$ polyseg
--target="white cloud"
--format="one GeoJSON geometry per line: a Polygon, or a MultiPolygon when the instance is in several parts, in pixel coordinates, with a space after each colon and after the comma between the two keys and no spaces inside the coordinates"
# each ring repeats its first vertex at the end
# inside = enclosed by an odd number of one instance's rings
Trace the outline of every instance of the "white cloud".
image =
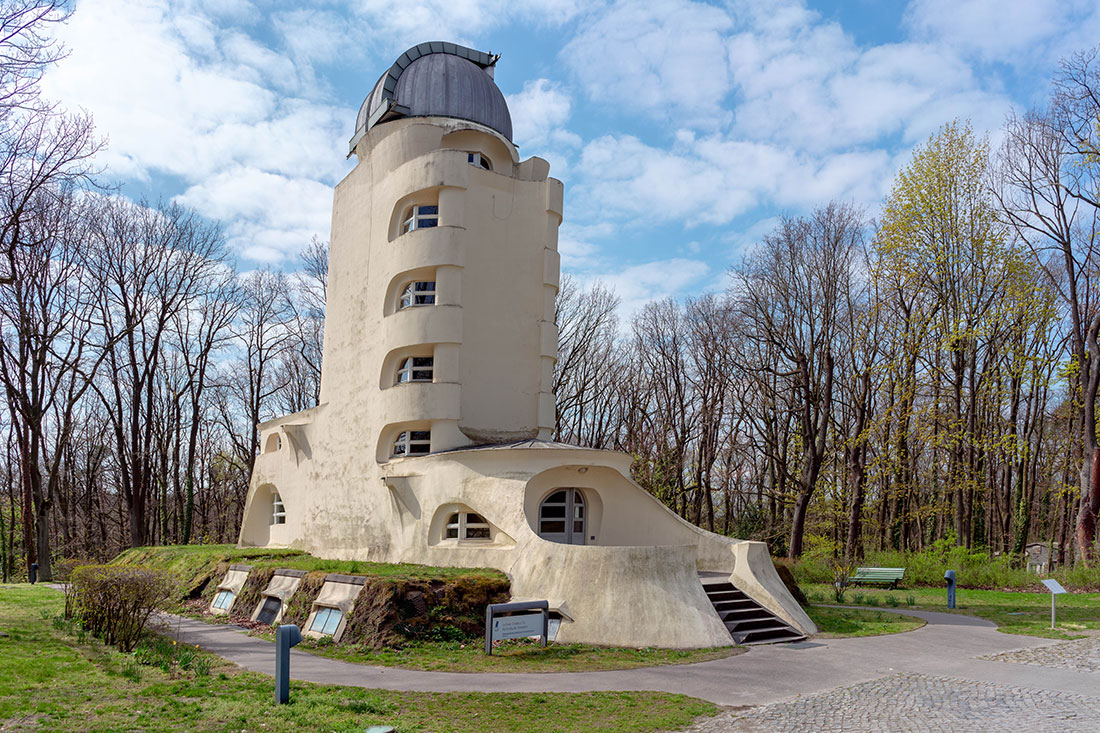
{"type": "Polygon", "coordinates": [[[698,285],[709,275],[710,267],[703,261],[691,259],[675,258],[649,262],[631,266],[608,273],[589,273],[578,278],[583,286],[588,287],[595,282],[601,282],[615,292],[621,299],[618,315],[622,325],[628,326],[632,318],[646,303],[667,298],[698,294],[698,285]]]}
{"type": "Polygon", "coordinates": [[[330,221],[332,198],[331,187],[315,180],[288,177],[252,168],[238,167],[212,176],[189,188],[174,199],[179,203],[195,208],[206,215],[229,223],[227,232],[231,245],[245,256],[267,262],[277,262],[300,251],[316,235],[326,239],[330,221]]]}
{"type": "Polygon", "coordinates": [[[418,2],[403,0],[359,0],[351,4],[359,18],[356,22],[365,23],[371,30],[372,41],[391,54],[397,54],[418,43],[428,40],[446,40],[469,46],[477,47],[473,40],[488,31],[517,20],[555,26],[565,23],[577,15],[582,5],[581,0],[422,0],[418,2]]]}
{"type": "Polygon", "coordinates": [[[318,218],[317,189],[326,191],[324,208],[331,206],[331,186],[346,168],[344,157],[354,111],[336,106],[319,97],[307,81],[313,74],[307,62],[293,63],[286,55],[229,24],[226,19],[255,18],[254,9],[247,2],[209,12],[198,6],[180,8],[168,2],[136,2],[132,0],[84,0],[58,35],[71,53],[44,80],[45,93],[72,108],[82,107],[93,114],[98,132],[109,139],[100,160],[110,177],[148,181],[155,176],[173,176],[188,188],[178,199],[197,208],[203,215],[228,222],[231,234],[252,222],[265,222],[259,230],[234,237],[237,244],[258,237],[270,248],[283,247],[284,254],[301,245],[291,241],[310,231],[327,232],[327,215],[318,218]],[[303,209],[308,226],[286,220],[285,210],[303,209]],[[281,195],[290,185],[302,199],[281,195]],[[278,227],[286,227],[289,237],[275,236],[278,227]],[[258,186],[246,192],[244,182],[258,186]]]}
{"type": "Polygon", "coordinates": [[[560,85],[545,78],[541,78],[525,83],[521,92],[512,95],[508,95],[506,99],[513,123],[513,139],[522,145],[535,147],[546,146],[551,140],[551,135],[564,126],[570,115],[572,104],[570,96],[560,85]]]}
{"type": "Polygon", "coordinates": [[[729,117],[722,104],[731,88],[722,34],[733,25],[729,17],[721,8],[687,0],[662,0],[642,3],[621,0],[606,12],[590,15],[577,35],[563,49],[561,57],[591,100],[600,103],[620,106],[627,110],[644,112],[660,119],[686,119],[705,125],[715,125],[729,117]]]}
{"type": "Polygon", "coordinates": [[[977,56],[984,60],[1026,65],[1041,59],[1049,62],[1052,49],[1055,57],[1095,44],[1100,32],[1100,7],[1092,0],[1060,0],[1056,3],[1031,0],[912,0],[906,10],[905,19],[915,36],[938,42],[977,56]]]}

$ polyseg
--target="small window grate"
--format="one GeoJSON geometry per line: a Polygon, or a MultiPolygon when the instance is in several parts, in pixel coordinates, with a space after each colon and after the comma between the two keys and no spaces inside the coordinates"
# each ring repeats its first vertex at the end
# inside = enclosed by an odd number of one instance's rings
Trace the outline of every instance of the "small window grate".
{"type": "Polygon", "coordinates": [[[323,607],[318,609],[314,617],[313,622],[310,627],[310,631],[328,635],[333,635],[337,629],[342,618],[342,611],[336,608],[323,607]]]}
{"type": "Polygon", "coordinates": [[[235,594],[229,590],[222,590],[217,593],[212,604],[213,608],[221,610],[228,610],[232,604],[235,598],[235,594]]]}
{"type": "Polygon", "coordinates": [[[278,597],[272,596],[268,596],[264,601],[260,611],[256,618],[258,622],[270,625],[274,623],[282,608],[282,601],[278,597]]]}

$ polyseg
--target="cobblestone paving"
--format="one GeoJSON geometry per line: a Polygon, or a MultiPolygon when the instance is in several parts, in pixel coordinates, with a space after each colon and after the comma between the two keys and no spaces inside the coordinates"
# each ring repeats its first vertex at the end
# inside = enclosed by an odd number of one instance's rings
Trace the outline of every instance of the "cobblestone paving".
{"type": "Polygon", "coordinates": [[[708,720],[688,730],[694,733],[754,732],[897,731],[945,731],[979,733],[1018,730],[1034,733],[1100,730],[1100,699],[1050,691],[1010,687],[966,680],[911,674],[901,674],[780,703],[729,712],[708,720]]]}
{"type": "Polygon", "coordinates": [[[1094,673],[1100,672],[1100,637],[1093,636],[1088,638],[1047,646],[989,655],[981,658],[989,660],[1042,666],[1094,673]]]}

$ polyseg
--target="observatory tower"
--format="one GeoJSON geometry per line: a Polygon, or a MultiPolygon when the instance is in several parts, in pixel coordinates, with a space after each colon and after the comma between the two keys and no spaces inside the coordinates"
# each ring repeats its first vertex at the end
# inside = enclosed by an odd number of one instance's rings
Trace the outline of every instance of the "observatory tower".
{"type": "Polygon", "coordinates": [[[349,148],[358,165],[335,187],[320,406],[260,424],[261,441],[240,535],[241,546],[297,547],[324,557],[502,569],[510,575],[515,597],[548,599],[560,622],[559,640],[637,646],[701,647],[732,643],[729,626],[704,591],[697,570],[720,576],[801,634],[815,628],[778,579],[764,545],[715,536],[683,521],[629,479],[630,456],[554,443],[553,372],[557,350],[554,304],[559,282],[557,232],[562,219],[563,188],[540,157],[519,160],[507,105],[492,76],[498,57],[449,43],[431,42],[410,48],[382,75],[361,107],[349,148]]]}

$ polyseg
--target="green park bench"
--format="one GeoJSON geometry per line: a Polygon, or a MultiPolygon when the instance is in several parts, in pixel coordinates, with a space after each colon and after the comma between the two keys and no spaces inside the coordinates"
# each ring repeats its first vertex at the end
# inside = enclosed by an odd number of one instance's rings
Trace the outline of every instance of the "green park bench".
{"type": "Polygon", "coordinates": [[[856,571],[848,580],[852,583],[873,583],[889,585],[891,589],[896,589],[899,583],[903,578],[905,572],[905,568],[890,568],[860,567],[856,571]]]}

